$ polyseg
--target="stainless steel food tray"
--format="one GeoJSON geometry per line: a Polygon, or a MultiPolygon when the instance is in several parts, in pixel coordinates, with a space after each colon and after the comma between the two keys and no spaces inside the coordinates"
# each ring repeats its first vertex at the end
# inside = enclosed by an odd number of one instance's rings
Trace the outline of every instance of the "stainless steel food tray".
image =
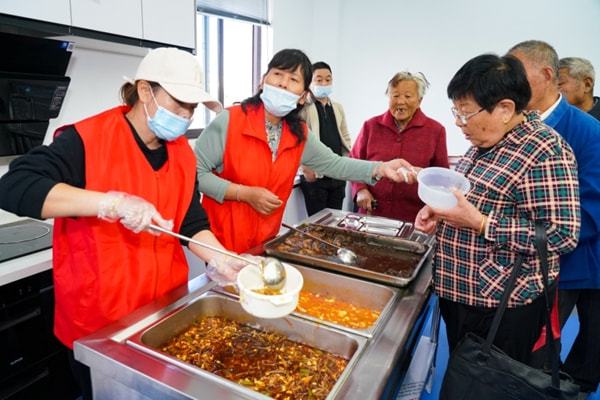
{"type": "MultiPolygon", "coordinates": [[[[303,276],[304,282],[303,290],[317,294],[334,297],[342,301],[381,312],[378,318],[370,327],[364,329],[352,328],[314,317],[296,310],[293,315],[338,329],[370,338],[374,336],[384,324],[398,297],[402,295],[402,290],[378,284],[295,264],[293,266],[299,270],[303,276]]],[[[216,287],[212,290],[237,299],[239,295],[230,287],[216,287]]]]}
{"type": "Polygon", "coordinates": [[[263,319],[254,317],[246,313],[238,302],[231,298],[214,293],[209,292],[169,314],[148,328],[133,335],[126,341],[128,345],[196,375],[200,375],[241,395],[254,399],[268,399],[269,397],[190,364],[181,361],[176,358],[158,350],[169,339],[185,330],[199,317],[220,316],[240,322],[261,330],[276,332],[285,335],[288,339],[308,345],[343,357],[349,360],[347,366],[326,399],[333,399],[359,358],[366,344],[365,338],[345,332],[335,330],[320,324],[293,316],[276,319],[263,319]]]}
{"type": "MultiPolygon", "coordinates": [[[[270,255],[298,263],[338,272],[383,283],[400,287],[407,286],[416,277],[432,251],[433,238],[430,236],[416,230],[404,222],[379,217],[372,217],[363,216],[359,218],[370,218],[372,224],[374,218],[379,226],[392,228],[398,230],[397,239],[413,241],[425,245],[426,251],[420,257],[411,275],[407,277],[400,277],[345,264],[335,257],[322,257],[300,254],[296,252],[280,250],[276,247],[294,232],[288,232],[264,244],[264,251],[270,255]]],[[[386,239],[394,239],[388,235],[378,235],[365,232],[360,230],[362,225],[351,228],[340,227],[340,221],[348,221],[347,215],[358,215],[342,211],[326,209],[301,222],[300,227],[312,223],[338,229],[342,233],[346,232],[350,236],[360,235],[361,237],[378,239],[382,237],[386,239]]],[[[382,246],[382,251],[385,251],[385,246],[382,246]]]]}
{"type": "Polygon", "coordinates": [[[378,236],[395,237],[429,245],[433,242],[433,237],[415,229],[412,223],[392,219],[383,217],[367,215],[332,209],[325,209],[301,222],[303,223],[312,223],[341,228],[346,230],[362,232],[378,236]]]}

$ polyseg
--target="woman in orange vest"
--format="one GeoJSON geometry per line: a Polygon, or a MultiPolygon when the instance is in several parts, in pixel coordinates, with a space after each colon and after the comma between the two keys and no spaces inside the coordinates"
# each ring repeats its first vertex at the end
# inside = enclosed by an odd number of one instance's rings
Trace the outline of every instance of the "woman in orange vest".
{"type": "MultiPolygon", "coordinates": [[[[309,134],[304,121],[300,118],[299,113],[305,101],[312,78],[312,67],[309,59],[301,50],[285,49],[278,52],[270,62],[258,94],[220,113],[203,132],[196,142],[195,149],[200,190],[204,193],[202,203],[208,215],[213,233],[226,248],[242,253],[278,234],[286,202],[292,190],[294,179],[301,163],[323,175],[338,179],[358,181],[372,184],[384,177],[397,182],[404,182],[403,175],[397,171],[402,167],[413,171],[409,163],[400,159],[383,162],[373,162],[337,156],[313,134],[309,134]]],[[[411,172],[405,176],[408,183],[415,182],[415,172],[411,172]]]]}
{"type": "MultiPolygon", "coordinates": [[[[170,236],[154,234],[146,229],[151,222],[218,247],[222,247],[210,230],[206,215],[200,204],[195,171],[195,157],[184,135],[198,102],[216,111],[221,105],[204,92],[203,74],[196,57],[175,48],[158,48],[150,51],[140,64],[134,80],[124,84],[120,91],[125,104],[59,129],[52,144],[39,147],[11,163],[9,172],[0,180],[0,207],[11,212],[40,219],[54,218],[53,269],[55,292],[55,334],[64,345],[72,349],[73,341],[123,317],[176,287],[187,283],[188,267],[180,242],[170,236]]],[[[241,267],[192,244],[184,243],[203,260],[214,260],[219,272],[230,277],[241,267]]],[[[91,387],[88,367],[74,360],[70,350],[71,365],[86,398],[91,398],[91,387]]]]}

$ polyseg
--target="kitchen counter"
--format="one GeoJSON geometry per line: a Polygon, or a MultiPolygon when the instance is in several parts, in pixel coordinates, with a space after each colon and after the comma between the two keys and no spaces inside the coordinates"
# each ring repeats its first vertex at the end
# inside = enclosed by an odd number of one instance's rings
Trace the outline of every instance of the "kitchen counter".
{"type": "MultiPolygon", "coordinates": [[[[206,373],[196,374],[136,349],[127,343],[128,339],[138,332],[145,329],[172,312],[202,296],[215,286],[203,275],[122,319],[88,337],[75,341],[75,355],[77,359],[90,367],[94,391],[94,398],[99,400],[121,398],[166,399],[215,398],[223,399],[267,398],[255,392],[251,395],[241,392],[238,385],[228,381],[216,380],[206,373]]],[[[396,301],[383,326],[367,343],[362,353],[335,397],[341,399],[374,399],[382,397],[390,380],[399,380],[398,376],[392,376],[399,361],[408,356],[407,343],[414,338],[415,324],[423,312],[430,295],[431,265],[428,261],[415,280],[396,301]]]]}
{"type": "MultiPolygon", "coordinates": [[[[0,263],[0,286],[1,286],[52,268],[52,249],[47,249],[24,256],[5,261],[0,263]]],[[[13,222],[22,221],[26,219],[0,209],[0,225],[8,224],[13,222]]],[[[52,222],[50,220],[43,222],[52,222]]]]}
{"type": "Polygon", "coordinates": [[[29,255],[17,258],[0,263],[0,286],[13,282],[52,268],[52,249],[47,249],[29,255]]]}

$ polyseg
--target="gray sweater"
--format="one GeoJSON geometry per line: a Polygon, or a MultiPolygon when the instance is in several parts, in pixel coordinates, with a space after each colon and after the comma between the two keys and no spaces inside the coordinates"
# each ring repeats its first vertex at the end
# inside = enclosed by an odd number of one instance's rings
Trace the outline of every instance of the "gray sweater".
{"type": "MultiPolygon", "coordinates": [[[[194,150],[196,155],[199,190],[203,193],[222,203],[227,189],[231,182],[215,175],[212,171],[223,172],[223,158],[229,122],[229,110],[224,110],[207,126],[196,141],[194,150]]],[[[333,178],[343,180],[360,181],[371,185],[375,183],[374,170],[380,163],[338,156],[320,141],[314,134],[309,132],[302,156],[301,163],[321,174],[333,178]]],[[[249,162],[251,162],[251,155],[249,155],[249,162]]]]}

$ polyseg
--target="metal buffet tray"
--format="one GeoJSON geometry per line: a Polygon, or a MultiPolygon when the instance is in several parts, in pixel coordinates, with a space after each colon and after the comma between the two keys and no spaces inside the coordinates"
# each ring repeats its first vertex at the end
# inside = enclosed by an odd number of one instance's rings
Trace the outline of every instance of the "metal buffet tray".
{"type": "Polygon", "coordinates": [[[166,316],[150,327],[132,336],[127,340],[127,344],[133,347],[196,375],[200,375],[245,397],[255,399],[268,399],[269,397],[192,365],[181,361],[176,358],[158,350],[169,339],[180,333],[192,324],[198,317],[221,316],[262,330],[277,332],[286,336],[290,340],[299,342],[341,356],[349,360],[347,366],[326,399],[333,399],[359,358],[362,351],[366,344],[366,338],[335,330],[325,326],[316,324],[310,321],[292,316],[276,319],[263,319],[254,317],[246,313],[238,302],[233,299],[214,293],[209,292],[190,303],[166,316]]]}
{"type": "Polygon", "coordinates": [[[325,209],[303,221],[299,225],[314,224],[321,225],[337,229],[342,233],[346,231],[351,235],[358,235],[377,240],[387,241],[397,239],[411,241],[425,246],[426,250],[421,256],[410,277],[400,277],[353,266],[345,264],[334,257],[321,257],[299,254],[295,252],[281,251],[276,247],[294,232],[287,232],[264,244],[264,249],[267,254],[295,262],[320,268],[344,273],[350,275],[400,287],[407,286],[418,274],[421,268],[425,263],[432,251],[433,237],[424,233],[415,230],[412,224],[386,218],[361,215],[338,210],[325,209]],[[370,233],[367,230],[375,227],[379,230],[384,230],[390,234],[383,235],[370,233]]]}
{"type": "MultiPolygon", "coordinates": [[[[296,311],[292,314],[302,318],[355,334],[371,338],[385,322],[399,295],[398,289],[393,288],[358,279],[298,265],[292,265],[300,271],[304,279],[304,285],[302,290],[327,296],[333,296],[338,300],[374,310],[381,311],[378,319],[369,327],[365,329],[352,328],[321,319],[296,311]]],[[[240,297],[236,292],[230,291],[231,287],[216,287],[211,290],[236,298],[240,297]]]]}
{"type": "Polygon", "coordinates": [[[305,223],[313,223],[342,228],[346,230],[364,232],[368,234],[391,237],[408,240],[424,244],[432,244],[433,237],[415,229],[412,223],[405,222],[388,218],[347,212],[339,210],[326,209],[303,221],[305,223]]]}

